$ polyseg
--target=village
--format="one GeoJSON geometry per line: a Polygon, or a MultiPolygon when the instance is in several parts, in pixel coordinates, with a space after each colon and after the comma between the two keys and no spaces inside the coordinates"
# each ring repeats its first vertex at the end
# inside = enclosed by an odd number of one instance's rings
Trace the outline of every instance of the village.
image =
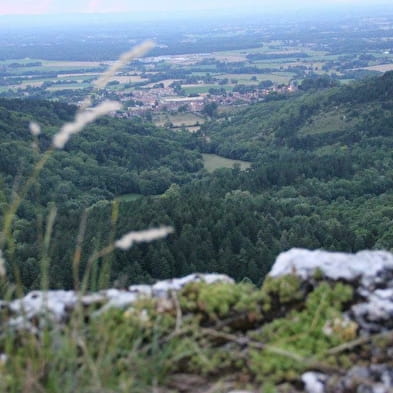
{"type": "Polygon", "coordinates": [[[124,105],[124,111],[120,116],[124,117],[143,116],[150,113],[173,112],[181,112],[204,113],[208,105],[213,103],[220,107],[233,107],[256,103],[265,100],[265,97],[273,93],[280,94],[292,93],[297,91],[297,85],[293,80],[290,84],[282,85],[273,84],[270,88],[260,88],[257,86],[248,86],[243,89],[229,91],[211,88],[208,93],[190,94],[185,96],[184,91],[180,91],[170,86],[136,89],[130,93],[119,91],[118,98],[124,105]]]}

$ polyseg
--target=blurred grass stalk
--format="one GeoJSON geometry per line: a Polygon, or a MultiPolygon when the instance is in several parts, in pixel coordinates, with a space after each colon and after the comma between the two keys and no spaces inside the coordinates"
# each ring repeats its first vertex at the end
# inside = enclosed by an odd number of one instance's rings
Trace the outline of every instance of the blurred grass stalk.
{"type": "MultiPolygon", "coordinates": [[[[133,60],[144,55],[155,46],[152,41],[146,41],[120,56],[118,60],[94,82],[94,90],[85,100],[77,112],[73,121],[63,125],[53,138],[51,147],[43,153],[35,165],[30,176],[14,195],[7,209],[4,213],[2,229],[0,233],[0,276],[6,276],[5,250],[7,246],[13,253],[13,246],[12,225],[21,204],[33,186],[37,183],[40,173],[57,148],[62,150],[71,136],[80,132],[89,124],[101,117],[120,110],[122,106],[118,101],[106,101],[92,108],[92,98],[96,91],[104,88],[121,68],[133,60]]],[[[57,212],[56,206],[51,206],[49,213],[42,246],[41,263],[41,287],[46,291],[49,287],[49,274],[50,258],[49,253],[50,243],[57,212]]],[[[87,223],[87,216],[84,212],[76,242],[76,247],[72,264],[75,289],[79,289],[79,270],[82,252],[82,245],[87,223]]],[[[114,241],[118,213],[113,212],[112,217],[111,234],[109,239],[110,245],[92,255],[88,261],[86,272],[90,275],[93,262],[99,258],[109,255],[117,247],[114,241]]],[[[37,122],[31,122],[29,128],[34,140],[33,146],[38,153],[38,137],[41,133],[41,128],[37,122]]],[[[100,279],[100,286],[108,284],[109,271],[109,263],[104,263],[105,269],[100,279]]],[[[144,232],[145,240],[135,238],[134,241],[151,241],[155,238],[154,234],[144,232]]],[[[14,273],[18,286],[21,285],[19,270],[14,265],[14,273]]],[[[84,277],[84,282],[88,282],[88,277],[84,277]]]]}
{"type": "MultiPolygon", "coordinates": [[[[117,392],[145,392],[158,384],[157,375],[162,378],[171,363],[167,360],[173,356],[172,344],[167,345],[167,350],[145,342],[137,337],[125,359],[123,368],[128,369],[130,376],[114,376],[111,365],[115,354],[124,350],[116,345],[117,336],[113,336],[113,329],[108,326],[98,324],[96,334],[92,336],[82,327],[86,320],[80,303],[71,317],[71,322],[60,331],[54,331],[49,323],[41,327],[39,334],[27,331],[23,334],[17,334],[5,322],[0,337],[0,352],[5,359],[0,365],[0,392],[27,393],[40,393],[107,392],[107,385],[118,385],[117,392]],[[121,384],[115,383],[117,377],[121,380],[121,384]]],[[[31,174],[23,184],[17,188],[4,214],[2,228],[0,235],[0,272],[3,298],[10,299],[16,295],[23,296],[23,285],[17,264],[10,265],[14,275],[15,285],[10,284],[6,278],[6,264],[4,250],[11,256],[15,246],[12,229],[19,208],[33,186],[37,185],[41,171],[57,149],[62,149],[72,135],[80,132],[89,124],[98,118],[121,108],[120,103],[111,101],[92,107],[92,98],[94,92],[83,101],[72,122],[64,124],[52,140],[52,144],[47,151],[40,153],[38,139],[42,129],[34,121],[29,126],[33,139],[33,147],[39,156],[31,174]]],[[[116,249],[127,250],[136,243],[149,242],[164,238],[174,231],[172,227],[164,227],[140,231],[131,231],[116,241],[116,230],[119,213],[119,201],[114,201],[112,207],[111,226],[107,241],[109,245],[87,257],[87,263],[81,283],[80,277],[83,243],[87,227],[88,213],[86,209],[82,214],[73,257],[71,261],[74,287],[80,297],[89,289],[100,289],[110,284],[111,259],[110,254],[116,249]],[[94,262],[102,258],[102,266],[94,262]]],[[[46,292],[50,287],[50,248],[57,215],[57,207],[53,204],[49,204],[45,228],[42,222],[43,218],[39,217],[38,239],[41,244],[40,267],[41,276],[40,287],[46,292]]],[[[95,89],[102,89],[124,65],[136,58],[142,56],[153,47],[153,43],[148,41],[126,53],[95,82],[95,89]]]]}

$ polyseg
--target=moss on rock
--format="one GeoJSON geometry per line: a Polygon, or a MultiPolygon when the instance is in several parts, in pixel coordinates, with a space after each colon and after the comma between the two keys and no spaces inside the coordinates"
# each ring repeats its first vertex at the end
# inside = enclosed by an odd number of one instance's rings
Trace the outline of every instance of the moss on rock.
{"type": "MultiPolygon", "coordinates": [[[[323,283],[310,293],[305,302],[305,307],[300,311],[293,310],[287,315],[263,326],[260,331],[249,334],[253,339],[263,343],[268,343],[270,347],[277,348],[304,359],[316,359],[323,358],[327,350],[344,342],[344,336],[335,333],[327,334],[324,330],[325,325],[331,321],[341,317],[344,305],[353,298],[353,290],[350,286],[339,283],[331,285],[327,283],[323,283]]],[[[283,380],[290,380],[296,378],[308,365],[290,357],[274,353],[268,348],[264,350],[251,350],[250,355],[250,368],[260,381],[268,379],[277,382],[283,380]]],[[[337,359],[324,357],[324,361],[335,363],[337,359]]]]}

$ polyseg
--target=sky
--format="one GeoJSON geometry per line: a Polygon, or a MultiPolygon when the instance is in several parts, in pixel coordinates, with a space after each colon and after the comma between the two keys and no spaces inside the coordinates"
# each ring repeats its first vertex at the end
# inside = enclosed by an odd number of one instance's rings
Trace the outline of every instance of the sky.
{"type": "Polygon", "coordinates": [[[183,12],[202,11],[212,9],[238,10],[243,9],[259,9],[280,10],[284,11],[291,8],[306,8],[313,7],[330,6],[330,7],[347,5],[352,6],[384,4],[391,4],[392,0],[0,0],[0,15],[34,15],[80,13],[111,13],[172,12],[183,12]]]}

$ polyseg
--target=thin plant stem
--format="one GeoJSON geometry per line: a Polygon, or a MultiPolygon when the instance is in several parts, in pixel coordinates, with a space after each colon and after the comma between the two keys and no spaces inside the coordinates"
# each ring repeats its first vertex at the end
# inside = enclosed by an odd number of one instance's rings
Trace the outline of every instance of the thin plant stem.
{"type": "Polygon", "coordinates": [[[76,242],[76,246],[74,254],[72,266],[73,268],[73,273],[74,289],[79,291],[80,285],[79,272],[82,253],[82,246],[86,231],[88,215],[86,210],[84,210],[81,219],[80,223],[79,230],[76,242]]]}
{"type": "Polygon", "coordinates": [[[47,221],[46,228],[43,245],[43,250],[41,262],[41,290],[49,290],[49,267],[50,263],[49,252],[50,242],[57,213],[57,208],[54,206],[52,206],[49,213],[47,221]]]}
{"type": "Polygon", "coordinates": [[[110,244],[104,248],[99,251],[92,254],[88,260],[87,263],[83,279],[81,288],[81,292],[84,293],[86,292],[88,286],[88,282],[90,277],[94,262],[101,258],[105,257],[111,253],[116,249],[115,244],[110,244]]]}
{"type": "MultiPolygon", "coordinates": [[[[109,285],[112,260],[111,256],[107,255],[103,260],[103,265],[100,274],[99,281],[98,285],[99,289],[103,289],[109,285]]],[[[111,229],[109,235],[109,244],[115,243],[116,230],[119,214],[119,201],[115,200],[112,204],[111,225],[111,229]]]]}

